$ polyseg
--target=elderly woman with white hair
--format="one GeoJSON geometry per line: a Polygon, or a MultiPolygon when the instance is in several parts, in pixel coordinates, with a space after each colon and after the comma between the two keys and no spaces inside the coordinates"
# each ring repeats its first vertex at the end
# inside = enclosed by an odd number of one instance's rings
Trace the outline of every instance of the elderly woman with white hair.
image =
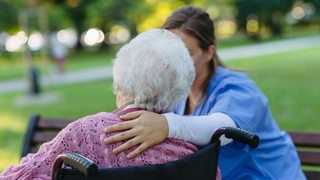
{"type": "Polygon", "coordinates": [[[132,159],[128,159],[126,156],[131,150],[126,151],[118,154],[113,153],[112,150],[122,144],[121,142],[107,145],[103,142],[106,137],[114,134],[106,134],[102,131],[107,127],[120,122],[119,116],[124,114],[142,109],[160,113],[171,111],[177,104],[181,100],[187,97],[195,75],[194,65],[187,49],[182,41],[176,35],[166,30],[156,29],[144,32],[137,36],[130,42],[122,47],[118,53],[114,62],[113,77],[114,92],[117,97],[117,109],[111,113],[103,112],[93,115],[87,116],[75,121],[62,130],[53,140],[42,145],[37,153],[33,154],[29,154],[17,165],[12,165],[5,169],[0,175],[0,179],[50,179],[51,172],[54,160],[60,154],[66,152],[73,152],[81,154],[93,160],[100,168],[107,167],[134,166],[149,164],[157,164],[175,160],[197,151],[197,147],[185,141],[173,139],[168,139],[161,143],[156,145],[132,159]]]}

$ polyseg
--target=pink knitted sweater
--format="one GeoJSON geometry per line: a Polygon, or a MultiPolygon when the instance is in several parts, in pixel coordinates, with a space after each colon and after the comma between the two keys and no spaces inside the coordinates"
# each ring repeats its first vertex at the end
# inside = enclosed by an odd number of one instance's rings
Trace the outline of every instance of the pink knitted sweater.
{"type": "Polygon", "coordinates": [[[75,152],[83,155],[94,161],[100,168],[111,167],[134,166],[149,164],[157,164],[175,160],[197,151],[197,147],[184,141],[173,139],[168,139],[161,143],[150,148],[139,155],[135,158],[131,159],[126,159],[126,154],[132,150],[132,149],[119,154],[115,154],[111,151],[122,143],[121,142],[108,145],[105,145],[103,141],[107,136],[111,136],[113,134],[106,134],[102,131],[107,127],[120,122],[117,114],[101,112],[95,115],[85,117],[71,123],[58,134],[53,140],[42,145],[37,153],[28,155],[22,159],[18,165],[12,165],[6,168],[0,175],[0,180],[10,180],[19,179],[23,180],[32,179],[50,179],[54,159],[60,154],[66,152],[75,152]]]}

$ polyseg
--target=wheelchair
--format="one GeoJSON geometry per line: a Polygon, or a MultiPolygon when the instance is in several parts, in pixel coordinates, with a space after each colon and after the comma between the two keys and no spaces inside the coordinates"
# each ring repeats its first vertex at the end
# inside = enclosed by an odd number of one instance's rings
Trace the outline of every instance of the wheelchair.
{"type": "Polygon", "coordinates": [[[221,143],[219,139],[224,134],[226,138],[230,138],[248,145],[252,148],[256,148],[259,143],[259,137],[253,133],[239,128],[227,127],[218,129],[213,135],[209,144],[203,147],[198,151],[181,159],[163,164],[158,164],[137,166],[110,168],[100,168],[91,160],[79,154],[69,152],[61,154],[55,159],[52,174],[52,180],[80,180],[84,179],[97,180],[107,179],[114,180],[193,180],[197,179],[202,180],[212,180],[216,178],[218,163],[218,159],[221,143]],[[61,168],[65,166],[72,168],[61,168]]]}

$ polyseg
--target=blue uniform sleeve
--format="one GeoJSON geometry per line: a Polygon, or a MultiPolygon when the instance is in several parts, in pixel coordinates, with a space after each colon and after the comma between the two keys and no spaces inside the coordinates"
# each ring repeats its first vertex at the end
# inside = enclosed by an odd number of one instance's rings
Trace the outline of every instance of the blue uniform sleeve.
{"type": "Polygon", "coordinates": [[[248,78],[242,78],[234,79],[238,81],[233,82],[231,77],[228,81],[221,85],[220,84],[221,88],[217,90],[218,92],[211,94],[215,94],[214,99],[214,105],[212,106],[211,113],[216,112],[221,112],[226,114],[230,116],[234,120],[238,127],[246,129],[254,132],[260,124],[265,122],[263,120],[268,110],[268,100],[258,88],[253,81],[248,78]]]}

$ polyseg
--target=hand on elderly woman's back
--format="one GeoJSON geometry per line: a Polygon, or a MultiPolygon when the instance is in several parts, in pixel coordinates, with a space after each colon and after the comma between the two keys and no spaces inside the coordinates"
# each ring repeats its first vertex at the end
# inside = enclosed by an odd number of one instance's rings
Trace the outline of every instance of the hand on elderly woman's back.
{"type": "Polygon", "coordinates": [[[119,153],[131,148],[137,146],[134,150],[127,155],[128,158],[132,158],[139,154],[148,148],[161,142],[167,138],[168,134],[168,125],[166,120],[163,115],[147,111],[142,110],[140,111],[132,112],[127,114],[120,117],[120,119],[125,120],[124,122],[110,126],[105,129],[105,133],[117,132],[119,133],[104,140],[106,144],[109,144],[124,140],[128,140],[120,146],[113,150],[114,153],[119,153]],[[120,131],[125,131],[123,132],[119,132],[120,131]]]}

